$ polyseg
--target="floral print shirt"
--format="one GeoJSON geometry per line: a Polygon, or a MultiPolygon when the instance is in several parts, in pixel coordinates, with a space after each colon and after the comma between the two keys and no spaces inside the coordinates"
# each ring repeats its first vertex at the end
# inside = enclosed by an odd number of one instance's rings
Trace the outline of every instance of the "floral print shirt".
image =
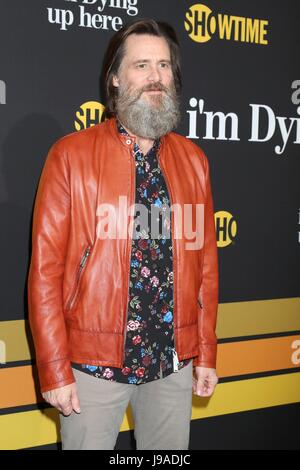
{"type": "MultiPolygon", "coordinates": [[[[137,230],[142,228],[142,224],[138,225],[137,212],[135,210],[134,235],[132,239],[127,320],[127,330],[125,342],[125,360],[122,368],[71,363],[73,367],[96,377],[124,383],[137,385],[165,377],[177,370],[179,370],[190,362],[190,358],[179,362],[174,346],[173,297],[173,263],[170,213],[166,213],[165,205],[170,206],[169,192],[157,158],[160,143],[158,138],[145,156],[135,142],[133,152],[136,168],[136,189],[135,202],[144,205],[151,215],[151,205],[156,206],[156,220],[158,224],[158,236],[154,239],[151,230],[137,230]]],[[[118,121],[118,129],[120,133],[128,135],[123,126],[118,121]]]]}

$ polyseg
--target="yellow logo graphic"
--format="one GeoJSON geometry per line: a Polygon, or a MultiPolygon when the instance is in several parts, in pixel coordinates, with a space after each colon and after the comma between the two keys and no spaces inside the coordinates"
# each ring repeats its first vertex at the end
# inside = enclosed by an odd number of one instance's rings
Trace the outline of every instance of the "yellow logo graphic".
{"type": "Polygon", "coordinates": [[[98,102],[94,101],[88,101],[90,102],[83,103],[80,107],[75,113],[76,117],[74,122],[75,128],[77,131],[88,128],[101,122],[101,118],[105,108],[105,106],[98,102]]]}
{"type": "Polygon", "coordinates": [[[191,39],[197,42],[206,42],[211,39],[212,34],[214,34],[216,30],[216,18],[212,15],[212,11],[207,6],[200,4],[192,5],[186,14],[185,28],[188,32],[191,39]]]}
{"type": "Polygon", "coordinates": [[[211,9],[202,4],[195,4],[189,8],[186,14],[184,25],[189,37],[196,42],[201,43],[209,41],[215,33],[222,40],[232,40],[240,42],[254,43],[264,45],[268,45],[268,40],[266,39],[268,22],[267,20],[249,18],[219,13],[214,15],[211,9]]]}
{"type": "Polygon", "coordinates": [[[228,212],[224,211],[219,211],[214,214],[216,230],[217,238],[217,246],[221,248],[225,247],[231,244],[236,236],[237,232],[237,224],[232,214],[228,212]]]}

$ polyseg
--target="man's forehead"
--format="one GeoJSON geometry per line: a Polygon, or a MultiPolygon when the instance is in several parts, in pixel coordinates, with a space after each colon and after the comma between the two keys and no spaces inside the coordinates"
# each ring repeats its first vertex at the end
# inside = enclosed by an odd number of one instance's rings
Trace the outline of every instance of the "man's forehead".
{"type": "Polygon", "coordinates": [[[131,34],[130,36],[126,38],[125,44],[125,53],[124,58],[133,59],[137,58],[146,59],[148,55],[154,55],[158,54],[165,56],[160,59],[170,59],[170,51],[168,43],[165,38],[146,34],[139,35],[135,34],[131,34]]]}

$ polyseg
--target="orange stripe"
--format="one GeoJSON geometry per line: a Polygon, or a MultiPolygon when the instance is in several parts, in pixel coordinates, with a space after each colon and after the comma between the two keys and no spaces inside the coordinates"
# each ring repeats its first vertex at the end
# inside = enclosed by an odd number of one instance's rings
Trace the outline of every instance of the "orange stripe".
{"type": "Polygon", "coordinates": [[[36,371],[36,367],[28,366],[21,366],[19,367],[14,367],[0,370],[0,383],[5,385],[0,387],[0,408],[5,408],[26,405],[38,403],[43,401],[43,399],[39,392],[39,385],[36,371]]]}
{"type": "MultiPolygon", "coordinates": [[[[292,356],[295,351],[292,347],[293,342],[300,339],[300,335],[281,337],[274,338],[253,340],[230,343],[218,344],[217,372],[219,377],[224,377],[278,370],[299,367],[300,363],[292,363],[292,356]]],[[[298,356],[300,358],[300,349],[298,345],[298,356]]]]}
{"type": "MultiPolygon", "coordinates": [[[[300,365],[292,362],[292,354],[296,352],[292,347],[293,342],[300,339],[299,334],[294,336],[271,338],[267,339],[243,341],[231,343],[218,344],[217,371],[219,378],[240,375],[294,368],[300,365]]],[[[36,366],[23,366],[4,369],[0,370],[0,383],[6,385],[0,387],[0,408],[5,408],[33,404],[44,401],[38,391],[39,387],[36,370],[36,366]]]]}

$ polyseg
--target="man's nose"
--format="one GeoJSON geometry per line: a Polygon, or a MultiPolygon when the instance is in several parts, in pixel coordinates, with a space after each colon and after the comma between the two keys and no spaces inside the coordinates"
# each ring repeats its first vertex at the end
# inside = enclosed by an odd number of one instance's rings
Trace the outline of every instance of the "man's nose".
{"type": "Polygon", "coordinates": [[[155,81],[153,82],[160,81],[161,81],[161,76],[160,71],[158,67],[159,66],[151,66],[149,70],[148,79],[150,81],[155,81]]]}

